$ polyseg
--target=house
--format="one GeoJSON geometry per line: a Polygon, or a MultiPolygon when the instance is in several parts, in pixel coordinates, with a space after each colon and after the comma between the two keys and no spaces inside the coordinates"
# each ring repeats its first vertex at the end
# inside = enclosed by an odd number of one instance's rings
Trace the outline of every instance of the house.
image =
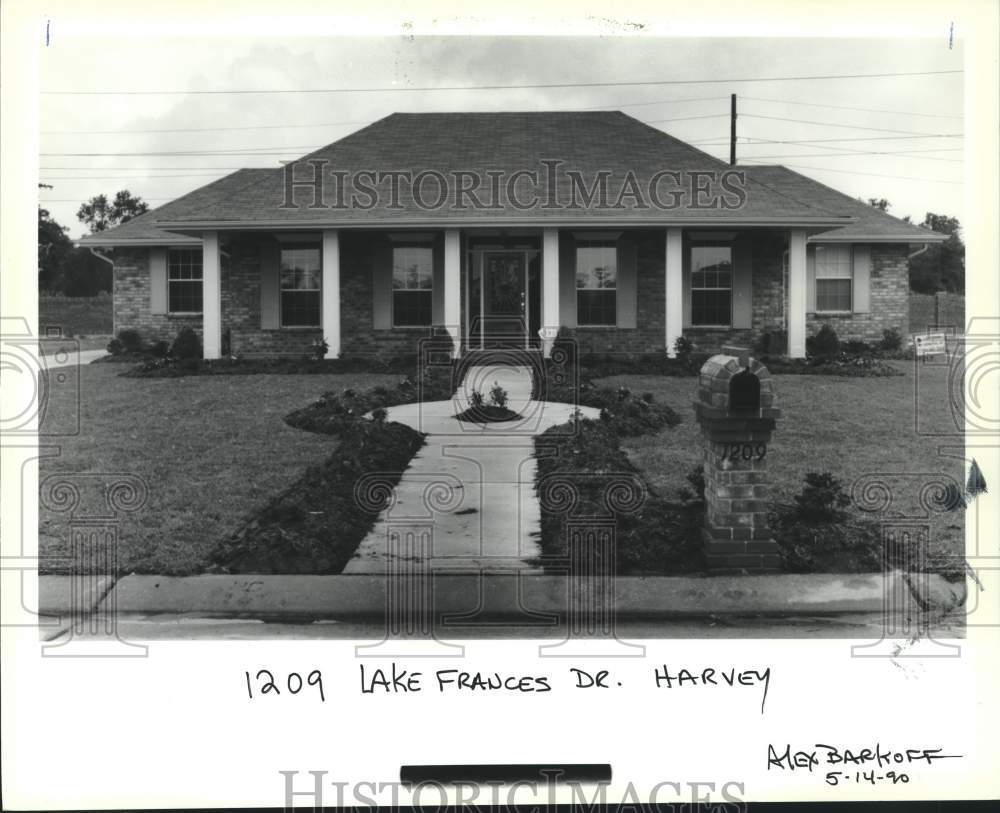
{"type": "Polygon", "coordinates": [[[792,358],[805,356],[806,337],[828,322],[842,338],[880,339],[885,328],[908,332],[908,254],[945,236],[908,224],[782,166],[732,166],[620,112],[393,114],[279,169],[242,169],[118,227],[78,241],[108,255],[114,264],[114,328],[136,328],[146,340],[171,340],[184,325],[202,334],[205,357],[304,354],[325,337],[331,357],[412,354],[421,336],[451,334],[455,355],[500,345],[541,349],[546,355],[559,328],[576,339],[582,353],[672,353],[682,334],[706,351],[776,333],[792,358]]]}

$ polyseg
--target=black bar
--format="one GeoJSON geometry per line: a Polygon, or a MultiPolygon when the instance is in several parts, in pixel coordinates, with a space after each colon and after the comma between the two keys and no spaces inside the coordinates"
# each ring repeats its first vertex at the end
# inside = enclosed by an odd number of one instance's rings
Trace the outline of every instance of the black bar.
{"type": "Polygon", "coordinates": [[[611,781],[612,773],[611,764],[492,764],[470,765],[403,765],[400,769],[400,782],[405,785],[415,785],[425,783],[445,784],[474,783],[482,784],[496,783],[535,782],[540,784],[555,782],[595,783],[611,781]]]}

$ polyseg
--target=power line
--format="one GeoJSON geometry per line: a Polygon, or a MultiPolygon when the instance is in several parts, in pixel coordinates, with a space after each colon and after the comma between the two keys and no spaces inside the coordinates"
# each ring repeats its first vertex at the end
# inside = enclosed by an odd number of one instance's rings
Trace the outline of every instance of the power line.
{"type": "MultiPolygon", "coordinates": [[[[939,158],[920,154],[928,151],[917,150],[917,151],[888,152],[880,151],[848,151],[832,153],[778,154],[749,156],[753,159],[767,159],[812,157],[835,158],[853,156],[868,156],[907,157],[955,163],[963,163],[962,159],[939,158]]],[[[944,149],[935,151],[957,151],[944,149]]]]}
{"type": "Polygon", "coordinates": [[[728,112],[723,114],[715,114],[683,117],[659,120],[654,120],[644,121],[645,124],[657,124],[683,121],[718,118],[729,118],[728,112]]]}
{"type": "Polygon", "coordinates": [[[189,128],[151,129],[86,130],[40,131],[41,135],[99,135],[120,134],[171,133],[233,131],[328,127],[361,125],[371,123],[367,121],[358,121],[354,122],[337,122],[309,124],[258,125],[252,126],[189,128]]]}
{"type": "Polygon", "coordinates": [[[922,113],[918,112],[867,108],[802,102],[786,100],[768,99],[741,95],[739,100],[743,100],[793,105],[865,112],[938,118],[961,119],[964,116],[942,114],[922,113]]]}
{"type": "Polygon", "coordinates": [[[742,77],[719,79],[662,80],[617,82],[555,83],[419,87],[397,86],[382,86],[362,88],[320,88],[272,89],[207,90],[158,90],[42,91],[42,95],[216,95],[278,94],[289,93],[302,94],[335,93],[406,92],[431,92],[450,91],[563,88],[723,84],[738,83],[857,79],[962,74],[963,70],[896,72],[888,73],[761,77],[752,78],[742,77]]]}
{"type": "Polygon", "coordinates": [[[825,122],[809,121],[783,117],[767,116],[755,114],[742,114],[742,118],[749,118],[788,122],[829,127],[864,130],[870,131],[903,134],[929,136],[933,137],[938,134],[921,133],[913,131],[872,127],[825,122]]]}
{"type": "Polygon", "coordinates": [[[962,181],[951,181],[947,180],[883,174],[842,170],[800,165],[789,164],[785,164],[786,168],[801,169],[822,172],[829,172],[865,176],[896,179],[957,185],[962,185],[962,181]]]}
{"type": "MultiPolygon", "coordinates": [[[[741,143],[792,144],[813,144],[839,142],[910,140],[919,140],[929,138],[965,138],[963,133],[953,134],[927,135],[921,136],[890,136],[868,137],[849,137],[825,139],[785,140],[759,138],[742,136],[738,139],[741,143]]],[[[711,140],[686,142],[692,145],[721,144],[729,144],[728,139],[723,141],[717,138],[711,140]]]]}

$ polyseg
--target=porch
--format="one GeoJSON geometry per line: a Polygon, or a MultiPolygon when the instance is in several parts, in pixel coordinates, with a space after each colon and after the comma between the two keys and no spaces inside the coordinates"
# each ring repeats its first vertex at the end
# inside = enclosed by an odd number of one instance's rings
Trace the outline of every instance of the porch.
{"type": "Polygon", "coordinates": [[[768,330],[785,332],[790,357],[804,357],[810,292],[805,229],[714,230],[673,227],[659,229],[449,229],[433,231],[330,229],[308,233],[205,232],[196,250],[201,266],[201,312],[178,312],[171,298],[185,287],[174,266],[174,250],[153,250],[150,260],[151,303],[175,323],[186,318],[201,323],[205,358],[219,358],[225,349],[240,354],[307,352],[310,344],[325,339],[329,357],[414,351],[421,337],[448,335],[454,356],[497,347],[539,350],[548,358],[560,327],[576,340],[584,352],[674,353],[676,339],[686,334],[712,345],[768,330]]]}

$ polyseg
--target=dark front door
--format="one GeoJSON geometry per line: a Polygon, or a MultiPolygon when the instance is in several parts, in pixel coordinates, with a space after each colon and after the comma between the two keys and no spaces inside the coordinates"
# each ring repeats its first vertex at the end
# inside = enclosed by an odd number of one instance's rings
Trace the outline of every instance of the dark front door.
{"type": "Polygon", "coordinates": [[[527,333],[527,318],[525,253],[521,251],[484,252],[483,329],[485,343],[489,346],[509,346],[524,347],[527,333]]]}

